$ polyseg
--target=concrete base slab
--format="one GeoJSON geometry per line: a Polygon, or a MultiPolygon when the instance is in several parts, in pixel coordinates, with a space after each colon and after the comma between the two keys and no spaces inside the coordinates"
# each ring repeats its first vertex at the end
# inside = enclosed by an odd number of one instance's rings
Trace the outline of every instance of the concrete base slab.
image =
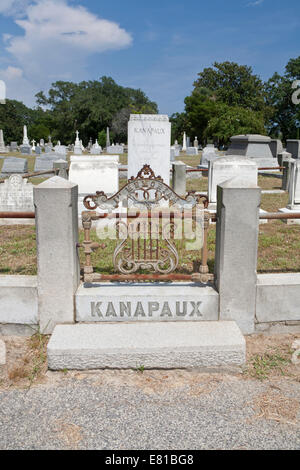
{"type": "MultiPolygon", "coordinates": [[[[281,221],[285,223],[288,225],[300,225],[300,219],[284,219],[281,221]]],[[[287,214],[292,214],[294,213],[298,215],[300,212],[299,210],[293,210],[286,208],[282,208],[278,210],[280,211],[279,212],[287,214]]]]}
{"type": "Polygon", "coordinates": [[[81,284],[75,295],[76,311],[76,321],[81,322],[93,322],[160,321],[218,321],[218,311],[219,295],[215,288],[211,286],[184,282],[180,283],[166,283],[152,284],[142,283],[126,285],[117,283],[81,284]]]}
{"type": "Polygon", "coordinates": [[[169,369],[174,368],[192,368],[226,366],[235,366],[244,364],[246,349],[244,337],[235,322],[229,321],[221,322],[216,322],[127,323],[95,324],[57,325],[49,342],[47,351],[49,368],[53,370],[74,369],[80,370],[109,368],[118,369],[125,369],[143,367],[148,369],[155,368],[169,369]]]}

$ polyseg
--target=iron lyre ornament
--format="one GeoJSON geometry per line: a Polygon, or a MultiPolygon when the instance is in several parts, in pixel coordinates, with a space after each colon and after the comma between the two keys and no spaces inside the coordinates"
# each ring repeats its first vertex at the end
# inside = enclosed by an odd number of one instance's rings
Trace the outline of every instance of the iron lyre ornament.
{"type": "Polygon", "coordinates": [[[111,214],[115,210],[119,208],[121,203],[127,208],[127,214],[130,209],[138,210],[138,216],[128,216],[127,221],[120,220],[120,214],[114,214],[117,220],[116,226],[119,237],[123,233],[122,239],[114,251],[113,260],[115,270],[123,275],[135,274],[140,270],[145,270],[159,274],[167,275],[175,271],[179,262],[179,256],[175,244],[173,243],[176,226],[174,210],[192,209],[201,203],[202,207],[207,206],[207,198],[203,195],[188,194],[186,198],[179,196],[164,182],[160,176],[156,176],[150,166],[145,164],[135,177],[131,177],[128,182],[121,190],[111,197],[99,191],[84,198],[84,207],[89,210],[82,213],[83,226],[85,230],[85,239],[83,243],[86,255],[85,280],[100,280],[102,276],[94,273],[91,264],[91,252],[100,247],[90,241],[90,232],[92,221],[104,218],[94,210],[98,208],[106,211],[111,214]],[[168,221],[164,225],[164,217],[160,216],[167,209],[169,216],[168,221]],[[170,206],[166,208],[168,202],[170,206]]]}
{"type": "Polygon", "coordinates": [[[105,210],[111,211],[118,208],[120,203],[128,200],[132,201],[133,205],[138,208],[142,207],[150,210],[158,206],[162,200],[168,201],[173,205],[181,209],[185,207],[194,207],[199,203],[201,198],[206,200],[206,196],[200,195],[200,197],[190,194],[185,199],[178,195],[164,182],[160,176],[156,177],[150,165],[145,164],[136,177],[131,177],[126,185],[118,192],[110,198],[102,191],[95,194],[86,196],[83,202],[86,209],[91,210],[98,208],[105,210]]]}

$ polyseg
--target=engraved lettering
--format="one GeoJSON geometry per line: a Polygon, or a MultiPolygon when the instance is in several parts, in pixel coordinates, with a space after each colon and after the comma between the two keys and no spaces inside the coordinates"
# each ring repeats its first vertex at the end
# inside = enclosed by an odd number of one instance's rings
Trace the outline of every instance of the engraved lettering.
{"type": "Polygon", "coordinates": [[[176,316],[183,317],[187,315],[187,302],[184,301],[183,304],[183,309],[184,310],[180,311],[180,303],[178,300],[176,303],[176,316]]]}
{"type": "Polygon", "coordinates": [[[153,312],[158,311],[159,309],[159,302],[148,302],[148,316],[151,317],[153,316],[153,312]]]}
{"type": "Polygon", "coordinates": [[[103,317],[100,307],[101,307],[102,302],[96,302],[98,303],[92,302],[91,303],[91,315],[92,317],[96,317],[96,314],[99,317],[103,317]]]}
{"type": "Polygon", "coordinates": [[[137,302],[137,305],[136,310],[134,316],[136,317],[141,316],[146,317],[146,315],[143,309],[142,302],[137,302]]]}
{"type": "Polygon", "coordinates": [[[196,315],[199,317],[201,317],[203,316],[199,309],[202,303],[203,302],[190,302],[192,307],[193,307],[193,309],[190,315],[191,318],[193,316],[196,315]]]}
{"type": "Polygon", "coordinates": [[[160,316],[162,317],[167,316],[172,317],[172,313],[169,306],[168,302],[164,302],[164,303],[161,314],[160,316]]]}
{"type": "Polygon", "coordinates": [[[123,317],[124,317],[125,313],[128,317],[131,317],[131,302],[120,302],[120,316],[123,317]]]}
{"type": "Polygon", "coordinates": [[[106,313],[106,317],[111,317],[109,316],[116,317],[117,317],[117,315],[114,307],[112,302],[109,302],[108,304],[106,313]]]}

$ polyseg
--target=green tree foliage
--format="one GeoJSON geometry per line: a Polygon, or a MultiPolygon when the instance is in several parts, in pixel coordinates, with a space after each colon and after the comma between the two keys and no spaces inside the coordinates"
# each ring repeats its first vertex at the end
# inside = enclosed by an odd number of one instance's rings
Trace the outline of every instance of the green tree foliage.
{"type": "Polygon", "coordinates": [[[226,144],[232,135],[247,134],[259,134],[264,135],[266,132],[264,124],[264,118],[263,113],[257,112],[237,106],[230,106],[222,104],[218,106],[218,111],[216,115],[210,119],[203,135],[208,139],[217,139],[220,144],[226,144]]]}
{"type": "Polygon", "coordinates": [[[300,115],[300,105],[294,104],[292,100],[292,96],[295,90],[291,87],[295,80],[300,80],[300,57],[290,60],[285,68],[285,72],[283,76],[276,73],[266,82],[265,87],[266,101],[272,112],[268,124],[269,133],[274,136],[282,135],[284,140],[298,137],[297,124],[299,127],[300,115]]]}
{"type": "Polygon", "coordinates": [[[34,123],[34,111],[27,107],[21,102],[15,100],[11,100],[7,99],[5,104],[0,105],[0,128],[3,129],[5,142],[9,143],[12,141],[22,142],[23,134],[23,125],[34,123]]]}
{"type": "Polygon", "coordinates": [[[248,66],[226,61],[222,63],[215,62],[212,67],[206,68],[198,74],[199,78],[194,84],[195,89],[200,88],[204,88],[210,90],[217,100],[230,106],[238,106],[256,111],[262,111],[265,107],[263,82],[258,76],[253,74],[252,68],[248,66]]]}
{"type": "Polygon", "coordinates": [[[117,85],[113,79],[109,77],[103,77],[98,81],[81,82],[77,84],[69,82],[64,82],[60,81],[53,84],[47,96],[42,92],[36,94],[37,102],[40,106],[46,107],[51,111],[51,115],[55,124],[53,128],[53,138],[69,143],[74,141],[76,128],[80,133],[80,137],[86,144],[89,140],[91,136],[94,141],[98,136],[99,131],[106,129],[107,126],[111,127],[114,123],[114,131],[115,137],[119,140],[126,140],[127,136],[127,129],[124,128],[124,124],[120,118],[120,114],[122,110],[129,109],[133,112],[149,112],[156,113],[158,112],[156,103],[150,101],[142,91],[124,87],[117,85]]]}
{"type": "Polygon", "coordinates": [[[203,143],[209,139],[218,139],[220,143],[226,144],[232,135],[247,133],[266,134],[265,122],[270,114],[270,107],[266,102],[264,85],[260,78],[253,73],[251,67],[227,61],[222,63],[215,62],[212,67],[206,68],[200,73],[194,84],[194,89],[189,97],[185,97],[185,113],[174,117],[175,130],[188,131],[191,137],[197,136],[203,143]]]}

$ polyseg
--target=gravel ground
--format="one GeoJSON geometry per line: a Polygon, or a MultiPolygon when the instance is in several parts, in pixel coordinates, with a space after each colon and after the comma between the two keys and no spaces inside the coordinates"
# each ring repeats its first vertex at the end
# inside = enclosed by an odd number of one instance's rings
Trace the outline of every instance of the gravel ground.
{"type": "Polygon", "coordinates": [[[93,373],[68,372],[67,374],[47,372],[46,383],[34,385],[30,389],[12,388],[0,390],[0,449],[111,449],[115,450],[148,449],[192,450],[209,449],[300,449],[300,382],[293,379],[279,378],[266,382],[255,379],[245,379],[239,375],[202,373],[194,371],[146,371],[142,373],[134,371],[101,371],[93,373]]]}

